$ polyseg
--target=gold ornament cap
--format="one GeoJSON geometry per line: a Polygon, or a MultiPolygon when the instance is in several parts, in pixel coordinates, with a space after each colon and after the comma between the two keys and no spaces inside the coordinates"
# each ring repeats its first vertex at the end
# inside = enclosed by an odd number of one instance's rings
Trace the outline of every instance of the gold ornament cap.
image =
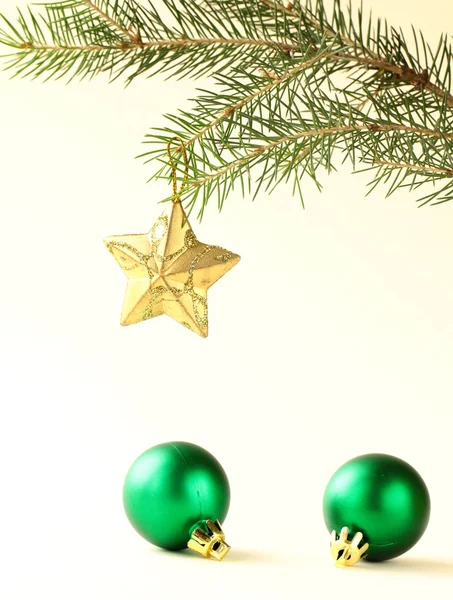
{"type": "Polygon", "coordinates": [[[338,538],[335,530],[332,531],[331,536],[330,549],[332,557],[334,558],[336,567],[347,566],[353,566],[363,558],[369,547],[368,542],[360,546],[363,536],[363,532],[358,532],[353,536],[352,540],[348,540],[349,532],[348,527],[343,527],[338,538]]]}
{"type": "Polygon", "coordinates": [[[219,561],[223,560],[230,550],[231,548],[225,541],[225,536],[220,523],[217,519],[215,522],[207,519],[205,523],[208,530],[208,533],[200,527],[195,529],[192,533],[191,538],[187,545],[190,549],[208,558],[211,557],[219,561]]]}

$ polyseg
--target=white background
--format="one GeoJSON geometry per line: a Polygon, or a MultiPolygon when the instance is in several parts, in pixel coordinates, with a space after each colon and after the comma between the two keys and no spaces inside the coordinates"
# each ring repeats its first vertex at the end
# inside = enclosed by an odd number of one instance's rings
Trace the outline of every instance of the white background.
{"type": "MultiPolygon", "coordinates": [[[[101,242],[106,235],[147,231],[161,210],[157,203],[169,193],[165,182],[146,184],[150,169],[134,159],[147,128],[165,123],[161,115],[186,106],[196,87],[207,83],[139,79],[126,90],[120,82],[108,86],[106,78],[70,85],[14,80],[0,74],[1,313],[0,524],[0,596],[6,600],[33,598],[51,600],[194,599],[205,593],[208,598],[331,598],[338,594],[359,597],[449,598],[453,589],[452,519],[453,263],[453,204],[417,209],[414,196],[405,191],[385,200],[383,188],[365,199],[367,176],[352,176],[347,165],[325,180],[321,196],[306,182],[307,210],[283,187],[271,197],[261,194],[255,202],[231,194],[221,215],[213,205],[201,224],[191,220],[199,239],[224,246],[242,255],[242,261],[210,290],[210,337],[204,341],[166,317],[123,329],[118,323],[126,279],[101,242]],[[225,466],[232,488],[232,507],[224,526],[233,549],[223,564],[155,549],[135,534],[123,514],[121,492],[124,475],[135,456],[156,443],[179,439],[192,441],[209,449],[225,466]],[[321,507],[323,490],[332,473],[349,458],[370,451],[396,454],[414,465],[425,479],[432,496],[432,518],[425,536],[411,552],[394,561],[339,570],[332,567],[321,507]]],[[[397,25],[421,27],[433,43],[453,18],[453,7],[445,0],[416,3],[409,0],[366,0],[365,5],[397,25]]],[[[1,10],[13,17],[16,0],[2,0],[1,10]]]]}

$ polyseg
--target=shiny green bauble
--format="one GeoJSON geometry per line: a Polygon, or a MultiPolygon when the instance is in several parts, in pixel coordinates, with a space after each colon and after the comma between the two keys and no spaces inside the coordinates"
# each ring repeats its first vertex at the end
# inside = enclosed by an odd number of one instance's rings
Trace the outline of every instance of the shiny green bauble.
{"type": "Polygon", "coordinates": [[[339,532],[344,526],[348,526],[351,536],[360,531],[364,536],[364,541],[370,544],[366,557],[369,561],[381,561],[397,557],[412,548],[423,534],[428,524],[430,513],[430,499],[428,489],[418,472],[406,462],[393,456],[382,454],[367,454],[350,460],[337,470],[329,482],[325,491],[323,503],[324,518],[327,528],[339,532]]]}
{"type": "Polygon", "coordinates": [[[123,490],[123,503],[129,521],[139,534],[154,545],[171,550],[185,549],[195,527],[205,528],[205,520],[219,520],[222,524],[228,512],[230,497],[230,490],[227,477],[220,463],[208,452],[199,446],[185,442],[171,442],[152,447],[137,458],[127,473],[123,490]]]}

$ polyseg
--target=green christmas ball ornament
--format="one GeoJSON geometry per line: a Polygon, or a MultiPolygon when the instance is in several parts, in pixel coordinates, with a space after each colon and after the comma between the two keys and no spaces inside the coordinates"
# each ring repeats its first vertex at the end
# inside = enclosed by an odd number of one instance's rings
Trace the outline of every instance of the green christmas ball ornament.
{"type": "Polygon", "coordinates": [[[197,445],[185,442],[169,442],[152,447],[139,456],[131,466],[126,476],[123,491],[123,501],[126,514],[130,522],[139,534],[154,545],[171,550],[180,550],[188,547],[204,556],[222,560],[230,550],[230,546],[226,543],[221,524],[227,516],[230,500],[230,488],[226,474],[219,462],[209,452],[197,445]]]}
{"type": "Polygon", "coordinates": [[[423,534],[428,524],[430,513],[430,499],[427,487],[418,472],[406,462],[394,456],[383,454],[367,454],[352,459],[339,468],[330,479],[324,494],[323,505],[324,519],[327,527],[331,533],[331,553],[337,565],[352,566],[362,558],[372,561],[382,561],[394,558],[404,553],[414,546],[423,534]]]}

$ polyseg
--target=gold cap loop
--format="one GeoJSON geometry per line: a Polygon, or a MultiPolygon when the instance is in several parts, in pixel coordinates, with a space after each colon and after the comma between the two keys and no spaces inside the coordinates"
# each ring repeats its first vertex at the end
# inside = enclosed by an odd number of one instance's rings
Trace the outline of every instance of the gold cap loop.
{"type": "Polygon", "coordinates": [[[220,561],[225,557],[231,548],[225,541],[225,535],[218,520],[214,522],[210,520],[206,520],[207,534],[202,528],[198,528],[193,531],[191,538],[187,544],[190,549],[206,557],[212,557],[220,561]]]}
{"type": "Polygon", "coordinates": [[[334,529],[331,534],[330,548],[332,557],[334,558],[336,567],[347,566],[353,566],[363,558],[369,547],[368,543],[363,544],[360,548],[359,546],[363,538],[363,534],[361,532],[357,532],[353,537],[351,541],[348,540],[349,531],[348,527],[343,527],[338,538],[334,529]]]}

